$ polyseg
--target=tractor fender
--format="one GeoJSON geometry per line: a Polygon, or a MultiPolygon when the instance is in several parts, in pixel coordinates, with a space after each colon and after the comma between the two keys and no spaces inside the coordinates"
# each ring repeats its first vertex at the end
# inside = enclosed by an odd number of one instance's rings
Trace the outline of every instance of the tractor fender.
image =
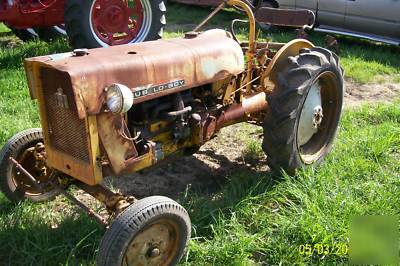
{"type": "Polygon", "coordinates": [[[294,39],[286,44],[281,48],[277,52],[266,69],[261,75],[261,79],[263,83],[263,86],[269,90],[273,90],[276,83],[277,76],[288,63],[288,59],[289,57],[298,55],[301,49],[315,47],[310,41],[303,39],[294,39]]]}

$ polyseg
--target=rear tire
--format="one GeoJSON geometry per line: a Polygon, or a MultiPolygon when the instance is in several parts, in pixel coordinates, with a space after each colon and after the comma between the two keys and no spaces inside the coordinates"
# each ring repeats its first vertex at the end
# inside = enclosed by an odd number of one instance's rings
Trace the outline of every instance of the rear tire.
{"type": "Polygon", "coordinates": [[[176,265],[183,255],[190,237],[191,224],[189,216],[184,208],[174,201],[166,197],[160,196],[153,196],[142,199],[131,205],[120,214],[117,217],[106,232],[101,241],[96,265],[101,266],[140,265],[176,265]]]}
{"type": "Polygon", "coordinates": [[[6,26],[9,27],[14,34],[15,35],[21,40],[24,42],[26,42],[34,40],[39,38],[38,34],[37,33],[34,28],[21,29],[17,29],[10,26],[6,26]]]}
{"type": "Polygon", "coordinates": [[[60,38],[64,38],[67,36],[65,31],[62,27],[58,26],[44,27],[39,27],[23,29],[18,29],[8,26],[15,35],[20,39],[25,42],[31,41],[32,40],[39,39],[48,42],[53,41],[60,38]]]}
{"type": "MultiPolygon", "coordinates": [[[[137,30],[137,34],[121,38],[117,36],[119,31],[109,28],[108,30],[113,33],[110,38],[103,33],[106,26],[110,26],[106,19],[101,19],[97,26],[92,15],[92,12],[100,12],[101,8],[96,9],[93,0],[67,0],[65,6],[65,11],[64,16],[66,29],[71,45],[75,48],[87,48],[106,47],[120,44],[133,43],[158,39],[162,37],[164,27],[166,23],[165,16],[166,9],[163,0],[139,0],[143,8],[143,19],[141,24],[137,30]]],[[[122,24],[115,28],[126,26],[122,24]]]]}
{"type": "Polygon", "coordinates": [[[342,109],[344,90],[343,72],[339,65],[339,60],[337,56],[328,50],[318,47],[308,49],[302,49],[299,55],[288,58],[288,63],[277,76],[277,83],[273,92],[267,98],[269,106],[263,125],[264,131],[263,149],[267,155],[267,162],[272,169],[282,169],[290,174],[294,174],[296,169],[318,165],[331,150],[337,131],[342,109]],[[320,100],[318,104],[318,90],[320,100]]]}
{"type": "Polygon", "coordinates": [[[54,41],[54,40],[67,37],[67,35],[63,25],[59,25],[57,26],[47,27],[43,27],[37,28],[37,33],[40,39],[44,41],[49,42],[54,41]]]}
{"type": "MultiPolygon", "coordinates": [[[[8,141],[0,152],[0,189],[10,201],[17,202],[28,199],[34,202],[40,202],[52,199],[54,197],[59,194],[59,191],[55,189],[50,189],[44,192],[39,192],[29,185],[22,173],[18,173],[13,163],[10,162],[9,157],[12,157],[25,167],[27,165],[31,166],[34,162],[34,159],[28,156],[23,162],[19,161],[24,152],[29,148],[34,147],[37,143],[42,142],[43,144],[43,136],[42,129],[38,128],[31,128],[18,133],[11,138],[8,141]]],[[[36,178],[34,171],[29,172],[36,178]]]]}

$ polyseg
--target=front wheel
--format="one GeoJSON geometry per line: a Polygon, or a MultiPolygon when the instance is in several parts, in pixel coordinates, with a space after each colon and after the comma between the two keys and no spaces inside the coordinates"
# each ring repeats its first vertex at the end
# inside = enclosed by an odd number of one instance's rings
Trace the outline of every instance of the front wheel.
{"type": "Polygon", "coordinates": [[[131,205],[119,215],[117,217],[106,232],[100,244],[97,262],[97,266],[144,265],[176,265],[183,255],[189,240],[191,226],[190,219],[185,209],[180,205],[174,201],[166,197],[160,196],[153,196],[142,199],[131,205]]]}
{"type": "Polygon", "coordinates": [[[66,3],[64,17],[67,32],[71,45],[75,48],[87,48],[106,47],[116,45],[140,42],[144,41],[155,40],[161,38],[166,21],[165,16],[166,9],[163,0],[129,0],[125,1],[119,0],[67,0],[66,3]]]}
{"type": "Polygon", "coordinates": [[[4,146],[0,153],[0,189],[10,201],[17,202],[27,199],[36,202],[46,201],[54,197],[59,194],[59,190],[55,189],[52,185],[46,185],[51,179],[55,179],[54,170],[46,166],[45,161],[45,154],[43,140],[42,130],[38,128],[33,128],[18,133],[11,138],[4,146]],[[43,191],[39,191],[32,185],[30,180],[19,170],[15,166],[9,159],[11,157],[18,161],[28,172],[32,174],[37,181],[45,186],[43,191]]]}
{"type": "Polygon", "coordinates": [[[263,125],[264,131],[263,149],[267,155],[267,162],[271,168],[284,170],[290,174],[294,173],[296,169],[319,164],[331,150],[337,131],[342,109],[344,90],[343,72],[339,65],[338,57],[328,50],[318,47],[308,49],[302,49],[299,55],[288,58],[287,64],[278,75],[277,82],[273,92],[267,98],[269,106],[263,125]]]}

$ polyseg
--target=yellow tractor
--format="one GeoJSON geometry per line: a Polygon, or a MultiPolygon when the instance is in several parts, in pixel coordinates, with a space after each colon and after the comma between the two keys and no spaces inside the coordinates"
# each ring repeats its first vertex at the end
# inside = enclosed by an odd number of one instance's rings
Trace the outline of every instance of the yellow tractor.
{"type": "Polygon", "coordinates": [[[262,42],[256,40],[255,19],[264,23],[312,25],[314,15],[307,11],[282,11],[281,15],[265,7],[255,8],[245,1],[227,0],[219,5],[198,27],[181,38],[86,50],[76,50],[72,52],[25,59],[25,66],[31,97],[38,101],[42,128],[22,131],[9,140],[0,154],[0,186],[3,193],[12,201],[27,199],[37,202],[50,199],[59,194],[66,196],[107,228],[100,245],[97,260],[97,265],[173,265],[179,262],[184,253],[190,238],[191,224],[187,211],[173,200],[162,196],[154,196],[141,199],[113,192],[101,184],[104,177],[132,173],[155,165],[167,159],[194,153],[205,143],[218,135],[221,128],[240,122],[247,122],[264,127],[263,146],[270,168],[294,174],[297,169],[317,166],[330,151],[337,131],[342,109],[344,89],[343,74],[337,55],[304,39],[296,39],[286,43],[262,42]],[[248,42],[239,42],[233,32],[216,29],[201,32],[199,28],[226,5],[236,7],[248,15],[249,37],[248,42]],[[72,196],[67,190],[70,185],[77,186],[103,203],[110,215],[106,219],[72,196]]]}

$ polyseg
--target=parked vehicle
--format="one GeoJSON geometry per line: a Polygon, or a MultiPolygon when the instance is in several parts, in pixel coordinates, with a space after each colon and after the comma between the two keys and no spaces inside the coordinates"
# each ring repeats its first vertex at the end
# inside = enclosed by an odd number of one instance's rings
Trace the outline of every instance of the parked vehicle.
{"type": "MultiPolygon", "coordinates": [[[[155,41],[87,51],[83,49],[74,52],[26,59],[25,66],[31,97],[37,99],[42,129],[29,129],[18,133],[7,142],[0,153],[0,189],[9,200],[16,202],[26,199],[38,202],[50,199],[59,193],[64,195],[107,228],[100,245],[97,260],[97,266],[144,265],[176,265],[183,256],[190,237],[191,224],[188,212],[176,202],[166,197],[156,196],[139,199],[116,193],[101,184],[104,177],[136,172],[174,158],[194,153],[204,144],[218,135],[220,129],[241,122],[248,122],[262,127],[264,133],[262,147],[266,154],[269,166],[279,172],[283,169],[293,175],[297,169],[318,166],[332,149],[341,116],[344,92],[344,79],[337,55],[304,39],[296,39],[286,43],[263,42],[256,40],[255,15],[261,22],[274,24],[268,9],[253,9],[240,0],[228,0],[183,38],[155,41]],[[248,15],[249,23],[248,42],[238,42],[234,32],[216,29],[200,32],[200,28],[226,4],[237,7],[248,15]],[[68,193],[68,185],[75,185],[102,202],[110,214],[108,220],[68,193]]],[[[296,17],[296,26],[307,24],[315,16],[309,11],[293,11],[284,11],[278,19],[287,18],[286,25],[296,17]]]]}
{"type": "MultiPolygon", "coordinates": [[[[315,30],[318,31],[346,35],[378,41],[396,45],[400,45],[400,0],[308,0],[251,0],[252,4],[256,7],[260,1],[263,6],[268,6],[278,8],[303,9],[308,9],[316,13],[316,24],[315,30]]],[[[217,6],[223,0],[173,0],[177,2],[188,4],[217,6]]]]}
{"type": "Polygon", "coordinates": [[[47,41],[63,36],[68,35],[71,45],[76,48],[87,48],[104,47],[122,44],[139,42],[147,40],[154,40],[160,38],[165,24],[165,13],[166,9],[163,0],[110,0],[32,0],[28,1],[20,0],[11,1],[5,0],[0,0],[0,22],[4,22],[18,37],[25,41],[35,38],[40,38],[47,41]]]}
{"type": "Polygon", "coordinates": [[[274,1],[278,7],[283,8],[308,9],[314,11],[316,15],[317,21],[315,30],[325,32],[348,35],[396,45],[400,45],[400,0],[345,0],[278,0],[274,1]]]}

